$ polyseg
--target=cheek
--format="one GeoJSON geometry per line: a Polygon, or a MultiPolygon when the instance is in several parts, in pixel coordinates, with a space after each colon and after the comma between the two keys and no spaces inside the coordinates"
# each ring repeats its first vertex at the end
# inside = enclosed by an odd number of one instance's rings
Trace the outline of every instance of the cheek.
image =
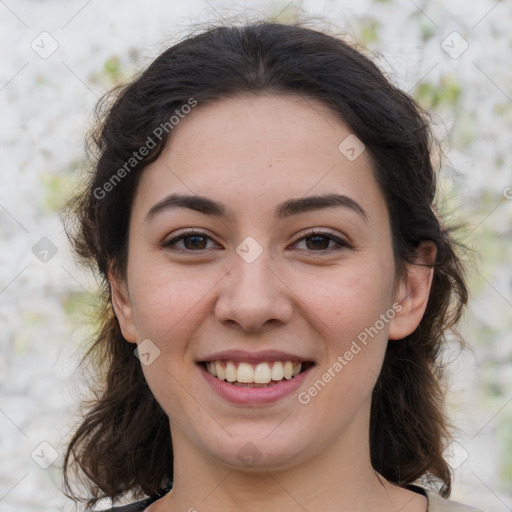
{"type": "Polygon", "coordinates": [[[133,271],[130,289],[133,307],[135,327],[139,339],[150,338],[163,350],[168,351],[178,349],[181,340],[186,339],[185,333],[192,331],[199,321],[199,313],[204,311],[204,307],[209,301],[211,294],[220,278],[215,272],[193,268],[174,268],[167,262],[154,264],[150,271],[142,272],[133,271]]]}
{"type": "Polygon", "coordinates": [[[317,378],[323,382],[316,381],[314,388],[309,390],[314,398],[316,413],[326,421],[334,420],[331,414],[324,415],[330,408],[323,407],[325,403],[334,404],[352,414],[370,395],[380,370],[386,349],[389,324],[395,313],[390,304],[393,282],[393,267],[374,261],[372,264],[340,268],[321,279],[316,276],[314,283],[307,279],[296,280],[305,304],[304,311],[310,311],[311,320],[324,344],[324,356],[317,378]]]}
{"type": "Polygon", "coordinates": [[[150,339],[159,349],[158,355],[150,365],[141,365],[146,380],[155,397],[170,418],[177,422],[184,421],[188,418],[201,417],[201,410],[197,403],[189,398],[195,393],[190,386],[195,382],[191,374],[196,370],[191,363],[194,335],[212,307],[212,294],[215,290],[215,286],[223,274],[211,270],[202,272],[196,267],[173,269],[168,262],[153,262],[150,272],[136,272],[135,259],[130,289],[134,314],[134,321],[138,340],[150,339]]]}
{"type": "MultiPolygon", "coordinates": [[[[372,326],[390,306],[392,296],[393,282],[392,268],[377,261],[370,261],[365,264],[361,262],[352,263],[332,269],[322,273],[316,272],[309,275],[303,272],[297,273],[294,277],[294,290],[306,307],[304,311],[311,311],[311,320],[326,334],[326,338],[331,338],[331,344],[341,349],[347,341],[356,337],[359,333],[372,326]]],[[[378,330],[388,331],[382,328],[378,330]]]]}

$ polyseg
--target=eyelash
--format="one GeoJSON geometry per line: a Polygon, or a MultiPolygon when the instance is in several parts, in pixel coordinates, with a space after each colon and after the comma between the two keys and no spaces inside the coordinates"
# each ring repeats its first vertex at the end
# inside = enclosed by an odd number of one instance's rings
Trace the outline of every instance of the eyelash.
{"type": "MultiPolygon", "coordinates": [[[[349,242],[338,237],[329,232],[316,230],[312,229],[311,231],[297,239],[293,244],[294,245],[309,238],[320,237],[330,238],[328,239],[337,243],[338,247],[333,247],[316,251],[312,250],[307,252],[319,253],[323,253],[337,251],[344,249],[353,249],[353,246],[349,242]]],[[[188,230],[182,233],[168,241],[164,242],[162,245],[163,248],[174,250],[177,252],[190,253],[197,252],[201,252],[209,249],[201,249],[197,251],[186,249],[178,248],[174,245],[183,239],[194,236],[199,237],[206,238],[211,240],[211,237],[200,231],[188,230]]]]}

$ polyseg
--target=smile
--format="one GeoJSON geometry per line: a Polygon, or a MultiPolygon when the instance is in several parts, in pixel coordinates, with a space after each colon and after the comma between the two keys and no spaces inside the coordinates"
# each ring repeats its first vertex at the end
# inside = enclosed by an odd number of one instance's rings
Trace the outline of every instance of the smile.
{"type": "Polygon", "coordinates": [[[236,386],[247,387],[269,387],[277,384],[285,380],[289,380],[294,378],[307,368],[310,363],[297,361],[278,361],[262,362],[255,364],[230,360],[220,360],[216,361],[208,361],[203,363],[208,373],[222,381],[226,381],[236,386]]]}

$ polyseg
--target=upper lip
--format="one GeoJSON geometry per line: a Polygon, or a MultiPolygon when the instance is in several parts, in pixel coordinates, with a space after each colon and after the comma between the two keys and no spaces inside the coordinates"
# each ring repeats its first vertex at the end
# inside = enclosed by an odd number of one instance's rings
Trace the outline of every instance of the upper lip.
{"type": "Polygon", "coordinates": [[[263,362],[284,361],[312,362],[312,358],[306,358],[299,355],[284,351],[270,350],[251,352],[244,350],[226,350],[217,352],[200,359],[198,362],[207,362],[225,360],[230,360],[240,362],[245,362],[255,364],[263,362]]]}

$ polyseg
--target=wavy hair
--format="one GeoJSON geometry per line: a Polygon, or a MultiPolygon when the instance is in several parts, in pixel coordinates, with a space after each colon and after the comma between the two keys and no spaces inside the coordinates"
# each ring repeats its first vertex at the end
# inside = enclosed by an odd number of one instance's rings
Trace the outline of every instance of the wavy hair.
{"type": "Polygon", "coordinates": [[[126,269],[128,224],[132,203],[143,168],[158,158],[173,130],[169,120],[194,99],[199,106],[221,99],[246,94],[296,94],[322,102],[350,127],[369,152],[373,173],[385,198],[389,212],[397,272],[403,271],[406,262],[413,262],[414,251],[423,239],[432,241],[438,247],[432,285],[425,314],[416,330],[406,338],[388,343],[382,370],[373,391],[370,424],[370,451],[373,468],[390,481],[402,486],[422,478],[433,482],[444,497],[450,495],[451,471],[442,453],[450,433],[444,411],[444,395],[440,355],[449,333],[454,332],[468,297],[462,263],[456,253],[451,231],[442,225],[436,210],[436,173],[432,156],[436,147],[428,116],[412,98],[394,86],[368,57],[341,38],[303,26],[258,22],[239,26],[217,26],[187,38],[167,49],[130,83],[114,90],[97,105],[97,124],[89,140],[90,169],[83,190],[69,203],[67,232],[79,258],[95,270],[101,282],[99,329],[84,360],[98,372],[99,384],[82,420],[69,443],[64,464],[65,488],[68,495],[91,506],[104,497],[115,501],[127,493],[135,497],[154,494],[172,480],[173,453],[168,419],[150,391],[131,343],[125,341],[112,308],[108,274],[110,269],[123,275],[126,269]],[[86,492],[79,496],[71,482],[72,473],[79,477],[86,492]],[[139,148],[149,147],[148,136],[155,142],[143,157],[139,148]],[[163,125],[169,128],[160,138],[154,136],[163,125]]]}

